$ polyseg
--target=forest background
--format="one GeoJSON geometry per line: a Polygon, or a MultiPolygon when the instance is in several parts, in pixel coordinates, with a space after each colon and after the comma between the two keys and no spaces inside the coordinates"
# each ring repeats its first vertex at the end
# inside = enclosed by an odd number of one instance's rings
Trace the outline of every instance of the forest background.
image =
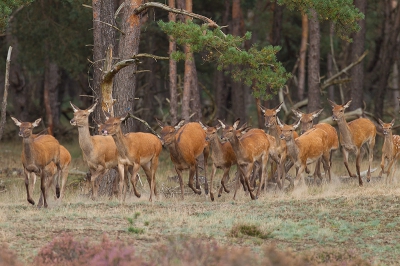
{"type": "MultiPolygon", "coordinates": [[[[113,46],[113,63],[138,55],[149,54],[167,58],[176,48],[184,53],[175,55],[185,60],[158,60],[151,56],[135,58],[134,63],[121,70],[115,77],[113,83],[114,112],[116,116],[130,112],[146,121],[152,126],[156,126],[154,116],[175,124],[180,118],[214,124],[217,118],[230,122],[239,117],[256,127],[264,127],[257,105],[273,108],[284,100],[285,106],[282,116],[288,122],[291,117],[290,107],[299,108],[310,112],[328,106],[326,99],[332,99],[339,103],[352,99],[350,110],[362,109],[364,114],[389,121],[398,115],[399,105],[397,98],[399,94],[398,62],[400,21],[398,0],[373,0],[301,1],[294,3],[290,1],[241,0],[199,1],[195,0],[159,1],[164,4],[197,13],[213,20],[224,34],[242,37],[227,44],[247,52],[256,47],[261,51],[264,46],[270,55],[265,64],[271,65],[272,72],[271,77],[252,76],[253,80],[245,80],[247,66],[243,58],[236,58],[234,64],[217,62],[218,47],[214,50],[181,42],[176,42],[166,34],[167,30],[158,21],[189,21],[188,17],[167,12],[159,8],[148,8],[139,14],[133,13],[134,9],[145,2],[141,0],[132,1],[44,0],[31,1],[21,0],[10,0],[0,4],[2,16],[1,24],[0,47],[2,62],[6,61],[8,47],[13,46],[7,113],[27,122],[43,116],[45,124],[57,137],[70,136],[71,127],[67,122],[73,115],[68,101],[86,109],[95,99],[102,99],[101,85],[107,48],[113,46]],[[129,18],[136,18],[137,22],[129,22],[129,18]]],[[[125,131],[147,130],[142,123],[132,119],[126,125],[125,131]]],[[[4,90],[5,64],[0,64],[0,89],[4,90]]],[[[15,128],[11,127],[5,131],[5,139],[14,136],[15,128]]],[[[94,119],[103,120],[100,104],[94,119]]],[[[321,118],[332,115],[327,107],[321,118]]],[[[178,36],[170,28],[169,35],[178,36]]]]}

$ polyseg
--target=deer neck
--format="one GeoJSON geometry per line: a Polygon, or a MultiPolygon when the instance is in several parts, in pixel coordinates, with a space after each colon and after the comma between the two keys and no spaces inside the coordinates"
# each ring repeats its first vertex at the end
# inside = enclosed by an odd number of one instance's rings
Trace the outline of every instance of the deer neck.
{"type": "Polygon", "coordinates": [[[297,161],[299,152],[299,149],[294,139],[294,138],[289,139],[291,140],[286,140],[287,150],[288,154],[295,160],[293,161],[297,161]]]}
{"type": "Polygon", "coordinates": [[[90,134],[89,128],[87,124],[86,126],[78,127],[79,141],[79,143],[80,147],[85,155],[90,155],[94,148],[92,137],[90,134]]]}
{"type": "Polygon", "coordinates": [[[275,126],[269,128],[269,134],[275,138],[275,140],[277,147],[279,147],[281,142],[280,136],[281,132],[281,131],[277,124],[273,125],[275,126]]]}
{"type": "Polygon", "coordinates": [[[229,138],[229,142],[230,142],[233,149],[235,153],[237,158],[239,158],[241,154],[244,154],[245,150],[244,151],[243,146],[240,141],[236,135],[232,136],[234,137],[229,138]]]}
{"type": "Polygon", "coordinates": [[[117,148],[119,156],[124,157],[128,157],[128,146],[129,146],[128,142],[126,138],[122,133],[121,130],[119,130],[113,135],[112,136],[113,138],[117,148]]]}
{"type": "Polygon", "coordinates": [[[393,136],[391,131],[390,133],[386,134],[384,139],[384,143],[382,149],[386,154],[393,154],[393,136]]]}
{"type": "Polygon", "coordinates": [[[210,145],[212,148],[212,154],[213,158],[215,155],[216,157],[223,153],[222,149],[222,145],[217,136],[210,138],[210,145]]]}
{"type": "Polygon", "coordinates": [[[353,144],[352,135],[352,134],[348,125],[347,121],[346,121],[344,116],[337,120],[338,127],[341,135],[341,141],[342,145],[347,145],[345,144],[351,145],[353,144]]]}
{"type": "Polygon", "coordinates": [[[32,164],[35,160],[35,155],[33,145],[34,139],[31,135],[30,137],[24,138],[23,139],[23,152],[26,163],[26,165],[28,165],[32,164]]]}

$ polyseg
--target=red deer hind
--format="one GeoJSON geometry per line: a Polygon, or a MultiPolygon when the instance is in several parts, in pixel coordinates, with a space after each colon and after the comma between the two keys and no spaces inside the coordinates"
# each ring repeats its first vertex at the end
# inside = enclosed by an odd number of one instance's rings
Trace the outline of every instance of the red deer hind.
{"type": "Polygon", "coordinates": [[[121,128],[121,123],[127,119],[128,115],[120,117],[111,117],[107,114],[105,124],[100,125],[99,129],[105,137],[106,136],[111,135],[115,142],[118,152],[118,168],[120,177],[120,184],[119,182],[121,196],[123,195],[122,201],[125,201],[126,191],[126,187],[124,190],[124,180],[125,174],[124,172],[127,167],[133,167],[133,171],[131,173],[131,182],[136,196],[140,198],[140,194],[136,189],[136,176],[141,167],[142,167],[147,177],[150,189],[150,196],[149,201],[152,201],[153,192],[156,195],[155,180],[155,176],[157,169],[159,160],[159,156],[162,150],[162,146],[160,141],[154,134],[139,132],[132,132],[127,134],[123,134],[121,128]]]}
{"type": "Polygon", "coordinates": [[[360,162],[361,158],[360,153],[361,146],[366,143],[368,143],[369,151],[369,163],[367,175],[367,181],[370,182],[371,172],[371,166],[373,159],[373,150],[375,143],[376,132],[376,128],[374,124],[368,119],[364,118],[359,118],[348,123],[346,121],[344,115],[345,109],[349,107],[351,103],[351,100],[343,105],[339,105],[328,99],[328,100],[332,107],[333,117],[332,115],[333,120],[337,122],[339,128],[340,136],[340,142],[342,149],[344,160],[344,164],[351,178],[352,177],[357,177],[350,170],[348,164],[348,157],[350,152],[355,153],[356,157],[356,169],[358,177],[359,181],[359,185],[362,186],[363,182],[360,173],[360,162]]]}
{"type": "MultiPolygon", "coordinates": [[[[190,122],[184,125],[185,121],[183,120],[179,122],[176,126],[172,126],[164,125],[161,121],[157,120],[158,123],[161,128],[160,134],[163,145],[169,149],[171,161],[173,162],[180,181],[181,194],[182,200],[184,197],[182,171],[189,169],[189,182],[188,186],[197,194],[201,194],[198,175],[198,164],[197,160],[203,153],[204,159],[204,169],[206,174],[207,161],[209,154],[209,145],[206,139],[206,135],[200,124],[196,122],[190,122]],[[196,173],[196,187],[194,187],[194,176],[196,173]]],[[[208,183],[205,173],[205,193],[208,194],[208,183]]]]}
{"type": "Polygon", "coordinates": [[[394,125],[395,119],[392,120],[391,123],[385,123],[379,119],[379,123],[381,124],[383,130],[384,138],[384,142],[382,148],[381,170],[378,177],[382,177],[382,174],[387,174],[387,182],[391,183],[396,169],[392,172],[392,176],[390,176],[392,165],[399,159],[400,155],[400,135],[392,135],[392,129],[394,125]],[[387,166],[387,170],[385,172],[385,164],[386,160],[388,162],[387,166]]]}
{"type": "Polygon", "coordinates": [[[38,118],[34,123],[27,122],[23,122],[13,117],[11,117],[14,122],[20,129],[19,136],[23,138],[23,148],[21,158],[23,164],[25,177],[25,183],[27,194],[27,199],[33,206],[35,203],[30,194],[29,181],[29,174],[34,173],[41,176],[41,192],[43,196],[43,203],[44,207],[48,207],[46,195],[46,178],[45,167],[52,162],[57,166],[59,176],[61,176],[60,155],[60,144],[53,136],[49,135],[34,136],[32,133],[33,128],[37,127],[42,119],[38,118]]]}

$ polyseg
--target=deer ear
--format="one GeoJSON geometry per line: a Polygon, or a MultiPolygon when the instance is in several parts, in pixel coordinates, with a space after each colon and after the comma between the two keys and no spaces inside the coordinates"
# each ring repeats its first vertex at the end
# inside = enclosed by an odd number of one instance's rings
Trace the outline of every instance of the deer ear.
{"type": "Polygon", "coordinates": [[[33,127],[37,127],[41,121],[43,119],[40,118],[38,119],[34,122],[32,124],[33,127]]]}
{"type": "Polygon", "coordinates": [[[174,130],[177,130],[182,127],[185,123],[185,120],[181,120],[174,128],[176,129],[174,130]]]}
{"type": "Polygon", "coordinates": [[[283,128],[283,125],[280,120],[278,116],[277,115],[276,120],[277,122],[280,127],[283,128]]]}
{"type": "Polygon", "coordinates": [[[353,100],[349,100],[345,105],[343,105],[344,108],[348,108],[350,105],[352,101],[353,100]]]}
{"type": "Polygon", "coordinates": [[[303,113],[302,112],[298,110],[292,109],[292,111],[295,115],[296,117],[301,118],[303,118],[301,117],[305,114],[303,113]]]}
{"type": "Polygon", "coordinates": [[[226,127],[224,123],[220,120],[218,118],[218,121],[223,129],[227,128],[226,127]]]}
{"type": "Polygon", "coordinates": [[[204,131],[207,131],[207,127],[200,121],[197,122],[200,124],[204,131]]]}
{"type": "Polygon", "coordinates": [[[120,118],[121,121],[125,121],[126,119],[130,117],[130,115],[128,112],[127,114],[121,117],[120,118]]]}
{"type": "Polygon", "coordinates": [[[331,107],[335,107],[337,104],[329,99],[327,99],[331,106],[331,107]]]}
{"type": "Polygon", "coordinates": [[[294,129],[297,129],[300,124],[301,120],[300,119],[294,124],[293,125],[294,129]]]}
{"type": "Polygon", "coordinates": [[[90,106],[87,110],[90,114],[91,113],[94,111],[97,104],[98,103],[96,99],[95,103],[90,106]]]}
{"type": "Polygon", "coordinates": [[[315,118],[317,117],[322,113],[323,109],[319,109],[321,110],[315,111],[313,112],[312,117],[315,118]]]}
{"type": "Polygon", "coordinates": [[[283,104],[283,102],[282,102],[277,106],[279,107],[275,108],[276,113],[278,113],[280,111],[283,104]]]}
{"type": "Polygon", "coordinates": [[[236,130],[240,122],[240,118],[236,119],[236,120],[233,125],[232,127],[236,130]]]}
{"type": "Polygon", "coordinates": [[[379,122],[382,127],[384,123],[382,120],[378,118],[378,122],[379,122]]]}
{"type": "Polygon", "coordinates": [[[396,119],[392,119],[391,124],[392,128],[394,126],[395,120],[396,119]]]}
{"type": "Polygon", "coordinates": [[[73,109],[74,113],[80,110],[78,107],[71,102],[70,103],[70,104],[73,109]]]}
{"type": "Polygon", "coordinates": [[[18,127],[22,124],[21,121],[20,121],[17,119],[11,116],[11,118],[18,127]]]}
{"type": "Polygon", "coordinates": [[[160,119],[155,118],[157,122],[161,129],[163,129],[164,125],[162,122],[163,121],[158,120],[160,119]]]}
{"type": "Polygon", "coordinates": [[[106,121],[111,117],[111,114],[108,112],[103,110],[103,113],[105,117],[106,121]]]}
{"type": "Polygon", "coordinates": [[[263,106],[259,105],[259,107],[261,110],[264,115],[265,113],[265,108],[263,106]]]}

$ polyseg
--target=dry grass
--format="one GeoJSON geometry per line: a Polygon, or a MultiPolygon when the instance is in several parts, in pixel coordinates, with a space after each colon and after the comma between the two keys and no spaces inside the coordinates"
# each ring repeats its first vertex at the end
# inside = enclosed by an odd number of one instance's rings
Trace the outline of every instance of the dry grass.
{"type": "MultiPolygon", "coordinates": [[[[396,265],[400,254],[400,206],[399,202],[400,188],[398,183],[389,186],[380,180],[373,179],[371,183],[365,183],[364,187],[359,187],[357,179],[343,184],[338,176],[347,174],[340,158],[335,160],[332,183],[318,186],[300,186],[290,193],[270,189],[254,202],[242,191],[238,192],[237,201],[232,200],[233,193],[224,194],[213,203],[205,194],[197,196],[189,192],[182,201],[178,193],[162,193],[178,186],[172,177],[176,174],[165,150],[163,153],[157,177],[158,198],[152,203],[148,203],[148,185],[141,171],[144,186],[140,200],[131,194],[123,206],[115,199],[101,198],[94,203],[79,189],[68,188],[63,204],[51,198],[48,209],[39,209],[27,203],[23,179],[18,172],[0,176],[8,190],[0,194],[0,243],[7,243],[10,249],[14,250],[24,263],[31,263],[41,247],[63,232],[69,233],[79,240],[88,239],[99,242],[105,232],[113,240],[122,240],[136,245],[136,252],[148,256],[157,244],[168,243],[169,239],[180,236],[194,238],[207,242],[212,241],[235,248],[246,247],[256,252],[264,250],[266,245],[273,243],[280,249],[308,255],[309,251],[322,262],[348,254],[354,254],[375,265],[396,265]]],[[[0,169],[11,168],[20,169],[19,155],[21,150],[18,144],[2,144],[0,169]]],[[[74,156],[72,167],[82,171],[86,170],[79,153],[74,145],[66,145],[74,156]]],[[[222,173],[218,172],[218,177],[213,187],[218,188],[219,179],[222,173]]],[[[34,199],[38,199],[40,190],[36,187],[34,199]]],[[[377,159],[373,167],[380,166],[377,159]]],[[[185,183],[188,173],[184,171],[185,183]]],[[[366,169],[365,162],[361,168],[366,169]]]]}

